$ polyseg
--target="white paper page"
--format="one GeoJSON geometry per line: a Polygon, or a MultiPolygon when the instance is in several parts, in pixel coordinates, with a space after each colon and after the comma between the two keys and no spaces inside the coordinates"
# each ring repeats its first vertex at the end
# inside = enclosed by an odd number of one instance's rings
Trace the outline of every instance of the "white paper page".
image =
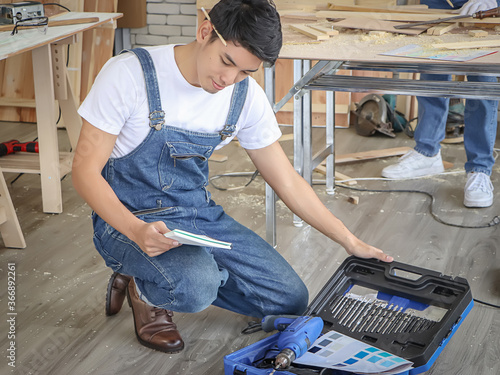
{"type": "Polygon", "coordinates": [[[171,231],[164,234],[164,236],[171,239],[176,240],[180,243],[185,244],[197,246],[218,247],[218,248],[231,249],[232,245],[231,243],[220,241],[207,236],[195,234],[188,232],[176,229],[171,231]]]}
{"type": "Polygon", "coordinates": [[[383,374],[387,375],[400,373],[412,368],[413,363],[345,335],[334,331],[330,331],[317,339],[308,351],[302,356],[294,361],[294,363],[343,370],[353,372],[357,374],[383,374]]]}

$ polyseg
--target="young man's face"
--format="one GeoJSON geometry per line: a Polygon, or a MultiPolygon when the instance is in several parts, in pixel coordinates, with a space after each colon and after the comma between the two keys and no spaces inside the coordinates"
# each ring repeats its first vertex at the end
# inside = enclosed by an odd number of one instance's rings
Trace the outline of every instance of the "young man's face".
{"type": "Polygon", "coordinates": [[[227,41],[227,46],[224,45],[220,39],[210,40],[210,36],[212,27],[208,21],[204,21],[208,24],[200,26],[201,37],[199,39],[201,46],[198,57],[197,71],[199,84],[206,91],[210,93],[217,93],[226,87],[241,81],[247,77],[250,73],[257,71],[262,62],[260,59],[241,46],[235,44],[231,41],[227,41]]]}

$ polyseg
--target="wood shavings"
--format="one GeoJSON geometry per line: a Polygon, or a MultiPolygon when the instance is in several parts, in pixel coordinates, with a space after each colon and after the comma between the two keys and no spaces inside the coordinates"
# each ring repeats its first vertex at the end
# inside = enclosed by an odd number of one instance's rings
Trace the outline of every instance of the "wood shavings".
{"type": "Polygon", "coordinates": [[[379,38],[385,38],[391,35],[391,33],[383,31],[371,30],[373,31],[369,31],[369,35],[372,36],[379,38]]]}

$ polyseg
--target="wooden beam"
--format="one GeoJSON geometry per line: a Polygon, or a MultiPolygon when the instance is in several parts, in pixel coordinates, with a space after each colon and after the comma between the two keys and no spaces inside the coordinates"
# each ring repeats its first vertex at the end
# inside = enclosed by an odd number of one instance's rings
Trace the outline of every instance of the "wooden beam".
{"type": "Polygon", "coordinates": [[[459,23],[458,22],[447,25],[445,24],[440,24],[431,28],[427,30],[427,34],[438,36],[442,35],[458,27],[459,23]]]}
{"type": "Polygon", "coordinates": [[[395,33],[414,35],[418,35],[425,31],[429,26],[420,26],[411,28],[399,29],[395,29],[394,26],[401,25],[405,23],[397,22],[387,21],[379,19],[375,20],[371,19],[367,19],[363,17],[350,17],[345,19],[331,23],[334,27],[338,27],[355,29],[375,31],[381,31],[395,33]]]}
{"type": "Polygon", "coordinates": [[[489,35],[487,31],[485,30],[469,30],[468,34],[472,37],[485,37],[489,35]]]}
{"type": "Polygon", "coordinates": [[[447,49],[458,49],[477,48],[496,47],[500,47],[500,39],[495,39],[493,40],[484,40],[480,41],[476,40],[468,42],[464,42],[442,43],[432,44],[432,47],[440,49],[442,48],[447,49]]]}
{"type": "Polygon", "coordinates": [[[17,98],[0,97],[0,106],[10,106],[15,107],[32,108],[36,108],[36,106],[35,99],[17,98]]]}
{"type": "MultiPolygon", "coordinates": [[[[438,19],[456,15],[457,14],[444,14],[422,13],[393,13],[385,12],[383,13],[367,12],[337,11],[317,11],[315,14],[318,19],[333,18],[342,18],[342,19],[354,17],[362,17],[368,19],[378,19],[392,21],[412,21],[416,22],[425,21],[432,21],[438,19]]],[[[500,17],[490,17],[481,20],[470,17],[459,20],[461,23],[488,24],[500,24],[500,17]]],[[[442,21],[447,22],[455,23],[454,19],[449,21],[442,21]]]]}
{"type": "Polygon", "coordinates": [[[289,26],[294,30],[299,32],[315,40],[325,40],[329,39],[329,35],[323,32],[314,29],[305,25],[299,24],[290,24],[289,26]]]}
{"type": "Polygon", "coordinates": [[[366,151],[362,152],[339,155],[335,156],[335,164],[340,164],[358,161],[362,161],[384,157],[398,156],[402,155],[412,149],[409,147],[395,147],[397,148],[392,148],[377,150],[366,151]]]}
{"type": "Polygon", "coordinates": [[[338,5],[330,3],[328,5],[328,9],[332,10],[341,11],[367,12],[374,12],[379,13],[383,12],[390,13],[420,13],[424,12],[428,10],[428,6],[423,4],[418,6],[406,6],[408,5],[395,6],[365,7],[356,5],[352,6],[344,5],[338,5]]]}
{"type": "Polygon", "coordinates": [[[330,27],[330,28],[324,26],[314,25],[310,24],[312,25],[305,25],[315,30],[319,31],[328,35],[331,36],[339,35],[339,31],[334,29],[330,27]]]}

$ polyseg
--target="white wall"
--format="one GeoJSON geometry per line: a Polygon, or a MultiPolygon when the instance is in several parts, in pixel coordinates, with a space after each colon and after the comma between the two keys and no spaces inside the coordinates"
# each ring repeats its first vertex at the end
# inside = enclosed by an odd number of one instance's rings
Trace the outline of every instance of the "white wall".
{"type": "Polygon", "coordinates": [[[194,39],[196,31],[196,22],[197,18],[196,5],[196,0],[147,0],[147,26],[143,28],[130,29],[132,47],[136,47],[153,45],[180,43],[189,43],[194,39]]]}

